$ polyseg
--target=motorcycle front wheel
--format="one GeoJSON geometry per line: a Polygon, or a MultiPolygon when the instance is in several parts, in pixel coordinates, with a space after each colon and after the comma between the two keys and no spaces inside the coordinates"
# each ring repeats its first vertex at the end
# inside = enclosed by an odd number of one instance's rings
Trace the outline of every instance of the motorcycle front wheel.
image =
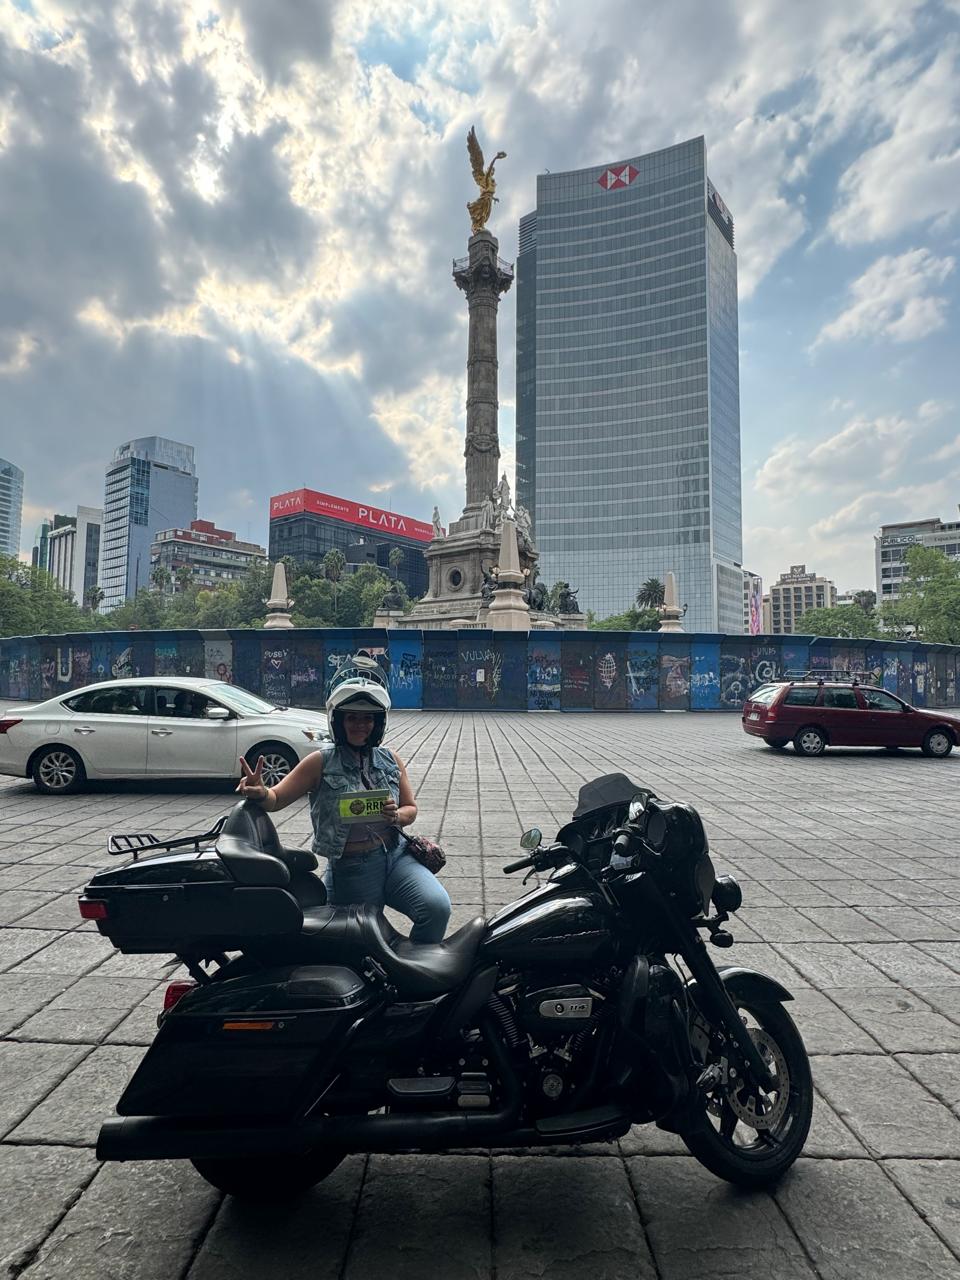
{"type": "Polygon", "coordinates": [[[266,1203],[287,1200],[303,1194],[334,1171],[344,1158],[344,1153],[325,1150],[284,1156],[250,1157],[239,1159],[195,1159],[191,1162],[198,1173],[215,1188],[236,1198],[266,1203]]]}
{"type": "Polygon", "coordinates": [[[706,1069],[714,1067],[721,1078],[707,1092],[705,1109],[697,1126],[682,1135],[685,1145],[700,1163],[720,1178],[746,1188],[760,1188],[776,1182],[799,1157],[810,1129],[814,1092],[808,1057],[801,1037],[790,1015],[778,1002],[752,1004],[734,996],[739,1014],[772,1071],[771,1088],[757,1098],[739,1079],[732,1077],[722,1051],[710,1051],[710,1028],[701,1015],[696,1014],[691,1036],[706,1069]]]}

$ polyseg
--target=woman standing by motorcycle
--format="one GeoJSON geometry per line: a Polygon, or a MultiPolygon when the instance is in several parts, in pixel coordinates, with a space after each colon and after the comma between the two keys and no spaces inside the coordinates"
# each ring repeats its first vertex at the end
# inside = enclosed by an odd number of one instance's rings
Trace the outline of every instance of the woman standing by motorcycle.
{"type": "Polygon", "coordinates": [[[241,758],[242,775],[237,793],[262,804],[266,812],[274,812],[309,794],[314,835],[313,852],[329,859],[324,881],[331,904],[364,903],[395,908],[414,921],[410,937],[414,943],[438,943],[443,939],[451,909],[448,893],[432,873],[408,852],[402,829],[416,821],[418,809],[406,769],[399,757],[382,745],[391,700],[375,661],[358,657],[336,673],[326,705],[329,727],[335,741],[308,755],[275,787],[263,786],[261,758],[254,770],[241,758]],[[357,823],[343,818],[343,799],[378,790],[390,792],[378,815],[357,823]]]}

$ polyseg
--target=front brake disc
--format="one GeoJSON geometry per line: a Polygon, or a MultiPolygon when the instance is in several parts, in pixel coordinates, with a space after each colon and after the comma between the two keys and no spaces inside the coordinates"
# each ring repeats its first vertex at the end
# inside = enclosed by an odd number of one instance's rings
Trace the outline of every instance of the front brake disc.
{"type": "Polygon", "coordinates": [[[776,1041],[763,1028],[748,1028],[764,1060],[773,1070],[769,1088],[758,1095],[756,1090],[742,1083],[734,1088],[728,1083],[726,1099],[731,1109],[741,1122],[757,1131],[767,1131],[776,1127],[783,1119],[789,1102],[790,1080],[785,1056],[776,1041]]]}

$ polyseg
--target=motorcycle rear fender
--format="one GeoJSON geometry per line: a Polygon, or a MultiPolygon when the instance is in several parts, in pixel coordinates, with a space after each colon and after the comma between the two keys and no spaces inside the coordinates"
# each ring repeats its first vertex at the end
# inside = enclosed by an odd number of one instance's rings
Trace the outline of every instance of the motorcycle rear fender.
{"type": "MultiPolygon", "coordinates": [[[[717,971],[728,993],[733,997],[739,996],[747,1000],[751,998],[760,1001],[783,1003],[793,999],[792,994],[778,982],[765,974],[738,965],[723,965],[717,967],[717,971]]],[[[696,999],[697,980],[691,980],[686,987],[689,994],[696,999]]]]}

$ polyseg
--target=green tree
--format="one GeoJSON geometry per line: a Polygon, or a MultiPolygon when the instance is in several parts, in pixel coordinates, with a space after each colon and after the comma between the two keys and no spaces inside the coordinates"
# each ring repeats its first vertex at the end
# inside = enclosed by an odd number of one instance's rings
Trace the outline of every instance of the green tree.
{"type": "Polygon", "coordinates": [[[630,608],[620,614],[601,619],[588,615],[588,630],[637,631],[658,631],[660,620],[660,611],[655,608],[630,608]]]}
{"type": "Polygon", "coordinates": [[[185,594],[190,590],[193,585],[193,577],[189,565],[182,565],[177,568],[174,575],[175,587],[177,594],[185,594]]]}
{"type": "Polygon", "coordinates": [[[347,577],[340,590],[336,611],[337,625],[347,627],[369,626],[391,582],[378,566],[367,563],[347,577]]]}
{"type": "Polygon", "coordinates": [[[855,604],[831,607],[804,611],[798,627],[805,634],[824,637],[847,638],[878,638],[880,634],[879,622],[873,610],[866,612],[855,604]]]}
{"type": "Polygon", "coordinates": [[[91,622],[90,615],[82,610],[46,570],[23,564],[13,556],[0,556],[0,635],[58,634],[67,631],[88,630],[91,622]]]}
{"type": "Polygon", "coordinates": [[[917,620],[915,612],[908,606],[903,605],[900,601],[885,601],[877,608],[877,614],[883,637],[895,640],[904,640],[913,638],[916,633],[917,620]]]}
{"type": "Polygon", "coordinates": [[[856,592],[853,596],[853,604],[867,613],[871,612],[875,609],[877,602],[876,594],[873,590],[865,589],[856,592]]]}
{"type": "Polygon", "coordinates": [[[663,605],[665,596],[665,587],[663,582],[655,577],[651,577],[643,583],[636,595],[636,605],[638,609],[651,608],[657,608],[663,605]]]}
{"type": "Polygon", "coordinates": [[[96,614],[104,598],[105,594],[103,589],[97,585],[90,587],[86,593],[84,604],[86,608],[92,613],[96,614]]]}
{"type": "Polygon", "coordinates": [[[402,548],[395,546],[390,551],[388,555],[388,561],[394,577],[397,577],[399,568],[403,561],[404,557],[402,548]]]}
{"type": "Polygon", "coordinates": [[[915,546],[907,554],[908,575],[904,582],[899,602],[901,618],[913,620],[916,638],[929,643],[960,644],[960,561],[949,559],[940,549],[915,546]]]}
{"type": "Polygon", "coordinates": [[[159,592],[142,587],[138,590],[133,598],[126,601],[108,615],[109,628],[119,630],[150,630],[163,628],[167,625],[165,599],[159,592]]]}
{"type": "Polygon", "coordinates": [[[342,551],[337,548],[333,548],[324,555],[322,563],[324,574],[333,584],[334,590],[334,614],[339,615],[339,585],[342,580],[346,563],[346,559],[342,551]]]}
{"type": "Polygon", "coordinates": [[[296,625],[309,626],[336,626],[336,619],[333,584],[324,578],[306,574],[296,578],[295,606],[292,617],[296,625]]]}
{"type": "Polygon", "coordinates": [[[166,593],[169,589],[173,580],[169,569],[165,565],[157,564],[151,572],[151,581],[154,588],[161,593],[166,593]]]}

